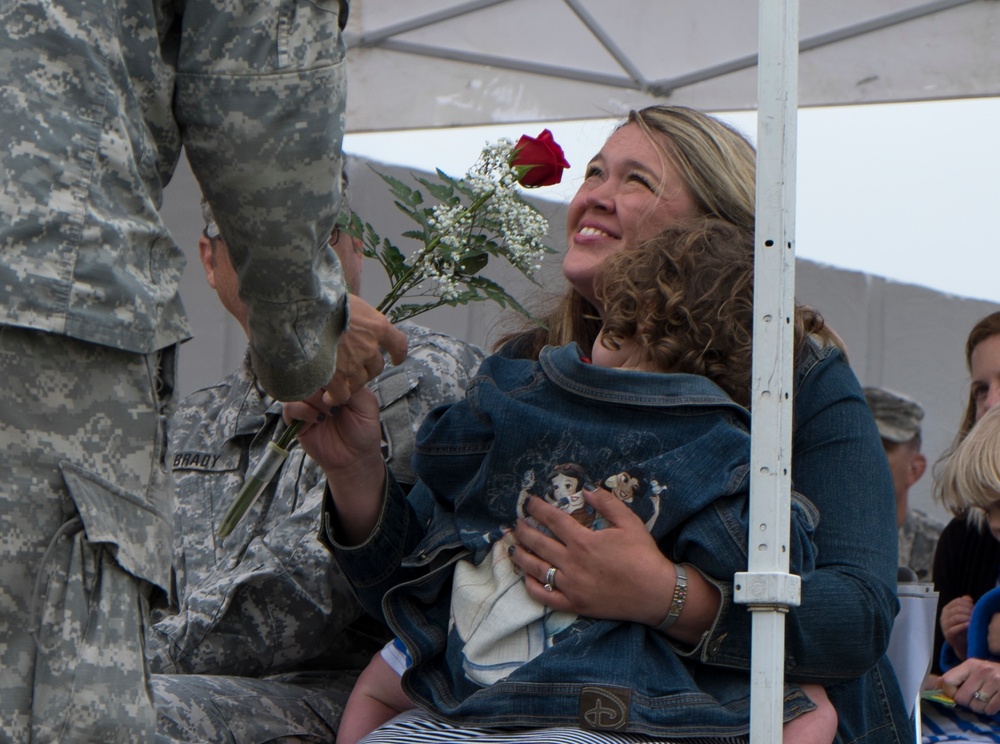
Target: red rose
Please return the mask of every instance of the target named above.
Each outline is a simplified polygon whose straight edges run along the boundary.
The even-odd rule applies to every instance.
[[[570,167],[564,156],[563,150],[554,140],[551,132],[545,128],[536,139],[523,134],[515,146],[510,164],[519,170],[518,182],[524,187],[536,187],[558,184],[561,180],[563,170]]]

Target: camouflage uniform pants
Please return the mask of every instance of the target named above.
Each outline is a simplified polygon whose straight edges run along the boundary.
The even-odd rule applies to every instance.
[[[304,672],[260,678],[202,675],[153,675],[152,690],[157,712],[156,744],[199,743],[229,744],[334,743],[344,706],[358,675],[358,671],[336,671],[332,672]]]
[[[170,558],[170,493],[162,463],[164,382],[172,380],[172,354],[137,355],[32,330],[0,326],[0,525],[0,742],[150,742],[156,721],[148,692],[143,640],[152,586],[168,586]]]

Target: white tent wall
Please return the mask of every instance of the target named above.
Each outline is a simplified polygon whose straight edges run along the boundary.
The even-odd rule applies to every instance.
[[[925,405],[924,450],[932,462],[952,441],[966,398],[968,377],[963,360],[965,338],[976,320],[1000,309],[1000,304],[954,296],[857,272],[846,271],[800,259],[796,263],[796,295],[800,301],[815,306],[845,340],[852,365],[862,384],[882,385],[907,393]],[[222,378],[239,365],[246,343],[241,329],[226,312],[205,282],[197,254],[197,240],[202,228],[196,183],[183,163],[167,191],[163,216],[189,260],[180,289],[194,330],[194,338],[181,347],[179,389],[183,396]],[[385,185],[371,170],[367,161],[351,157],[348,164],[353,208],[379,231],[405,249],[407,241],[394,238],[413,225],[393,206]],[[490,302],[460,308],[442,308],[420,317],[416,321],[488,348],[517,318],[502,316]],[[538,202],[550,221],[550,245],[561,250],[564,240],[565,206],[546,202]],[[946,513],[933,500],[929,473],[911,491],[911,504],[943,519]],[[382,297],[388,285],[377,264],[366,262],[362,295],[373,303]],[[547,258],[539,278],[544,290],[556,292],[562,287],[558,254]],[[502,279],[515,296],[531,302],[540,292],[515,273]],[[411,171],[387,165],[374,164],[378,169],[405,180]]]

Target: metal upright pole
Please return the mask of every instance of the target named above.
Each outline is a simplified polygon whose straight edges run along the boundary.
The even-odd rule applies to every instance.
[[[790,522],[794,283],[795,163],[797,106],[798,0],[759,0],[759,31],[755,291],[751,449],[749,563],[748,571],[735,576],[734,600],[749,606],[752,616],[751,702],[751,744],[773,744],[781,741],[784,675],[785,611],[800,602],[800,578],[789,573],[789,528]]]

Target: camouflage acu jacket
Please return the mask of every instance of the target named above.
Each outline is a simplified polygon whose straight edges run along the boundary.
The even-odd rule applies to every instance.
[[[333,557],[318,539],[324,482],[322,471],[294,444],[276,479],[225,540],[217,539],[216,528],[241,487],[248,465],[257,461],[281,421],[281,404],[261,396],[247,357],[242,367],[217,385],[188,396],[171,420],[169,461],[176,481],[174,557],[179,608],[159,613],[147,637],[147,654],[154,672],[259,676],[311,667],[352,668],[368,662],[351,653],[357,639],[345,631],[362,613]],[[413,478],[409,463],[416,429],[432,407],[464,397],[466,386],[483,358],[480,349],[412,324],[401,324],[410,344],[405,363],[388,369],[370,385],[380,400],[384,447],[390,465],[402,483]]]
[[[932,582],[933,563],[937,543],[944,524],[918,509],[910,509],[904,522],[898,531],[899,565],[908,567],[914,571],[919,582]]]
[[[157,212],[183,147],[231,250],[250,315],[256,366],[264,387],[285,400],[306,396],[330,378],[337,339],[345,321],[343,281],[327,239],[338,211],[344,107],[344,48],[338,24],[346,12],[346,0],[242,0],[236,4],[205,0],[34,0],[2,4],[0,25],[0,323],[33,328],[145,354],[190,335],[177,292],[184,260]]]

